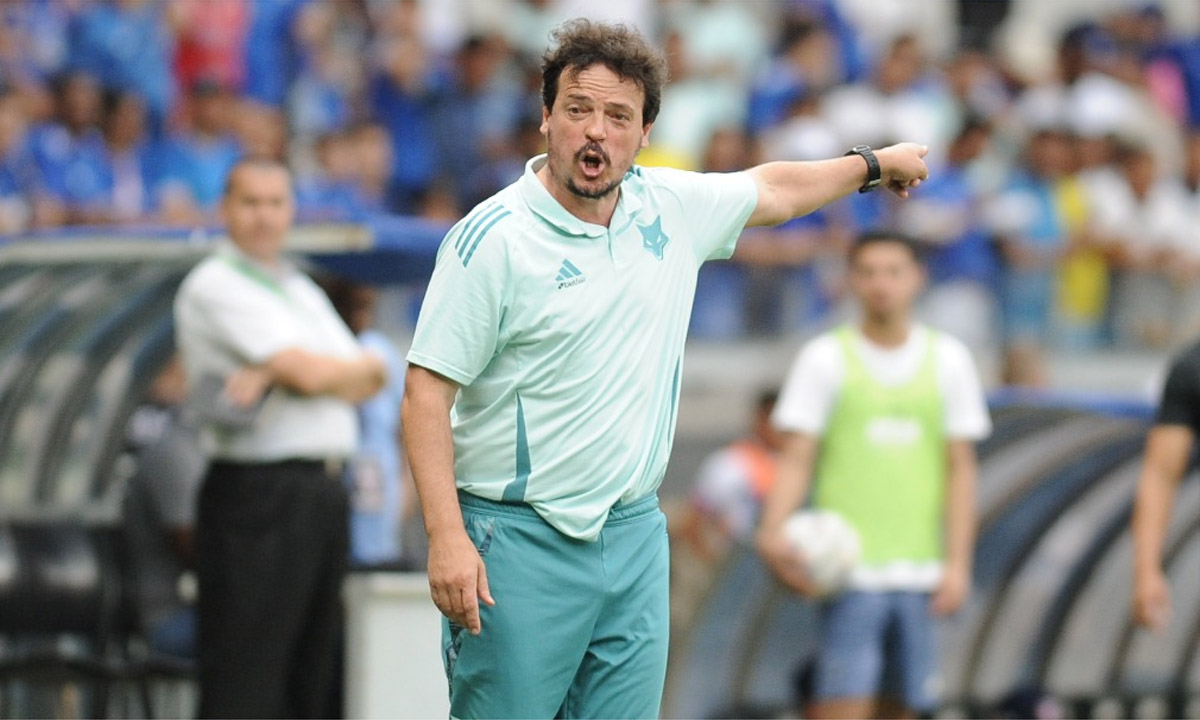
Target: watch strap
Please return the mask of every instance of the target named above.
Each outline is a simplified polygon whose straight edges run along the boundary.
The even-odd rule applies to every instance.
[[[858,190],[859,193],[864,193],[872,191],[881,183],[882,177],[882,171],[878,160],[870,146],[865,144],[855,146],[845,153],[846,156],[858,154],[866,162],[868,171],[866,181]]]

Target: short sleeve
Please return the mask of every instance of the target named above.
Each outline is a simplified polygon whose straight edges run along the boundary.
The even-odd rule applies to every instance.
[[[1193,352],[1189,351],[1172,365],[1163,389],[1155,420],[1155,425],[1181,425],[1200,432],[1200,365],[1193,358]]]
[[[757,204],[758,196],[757,186],[747,172],[723,173],[699,173],[665,169],[655,169],[656,173],[678,197],[693,240],[693,246],[699,261],[728,258],[732,255],[739,237]]]
[[[772,422],[777,429],[787,432],[799,432],[819,436],[824,432],[844,378],[842,366],[842,348],[834,335],[824,335],[814,340],[804,347],[794,362],[782,389],[772,415]]]
[[[943,397],[945,431],[948,438],[959,440],[981,440],[991,433],[991,422],[985,395],[979,375],[969,351],[962,343],[953,338],[942,335],[940,341],[938,363],[939,382]]]
[[[497,351],[501,320],[507,303],[506,295],[510,270],[505,242],[498,225],[489,224],[507,211],[501,211],[489,220],[485,210],[482,222],[469,216],[451,229],[441,246],[422,306],[407,359],[409,363],[432,370],[463,386],[468,385],[482,372]]]

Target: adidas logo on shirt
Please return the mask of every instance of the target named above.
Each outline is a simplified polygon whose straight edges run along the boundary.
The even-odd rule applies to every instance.
[[[558,289],[564,289],[585,282],[586,278],[580,269],[568,260],[564,259],[561,267],[556,277],[557,285]]]

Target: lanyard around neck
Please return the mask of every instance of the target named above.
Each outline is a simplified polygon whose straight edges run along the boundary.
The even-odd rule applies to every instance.
[[[276,294],[291,303],[291,298],[281,284],[274,278],[257,266],[237,255],[222,255],[223,259],[232,267],[245,277]]]

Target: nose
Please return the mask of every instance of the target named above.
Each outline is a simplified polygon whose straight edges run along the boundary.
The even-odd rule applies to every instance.
[[[593,113],[585,129],[586,137],[590,140],[598,141],[604,139],[606,135],[606,125],[604,113],[600,111]]]

